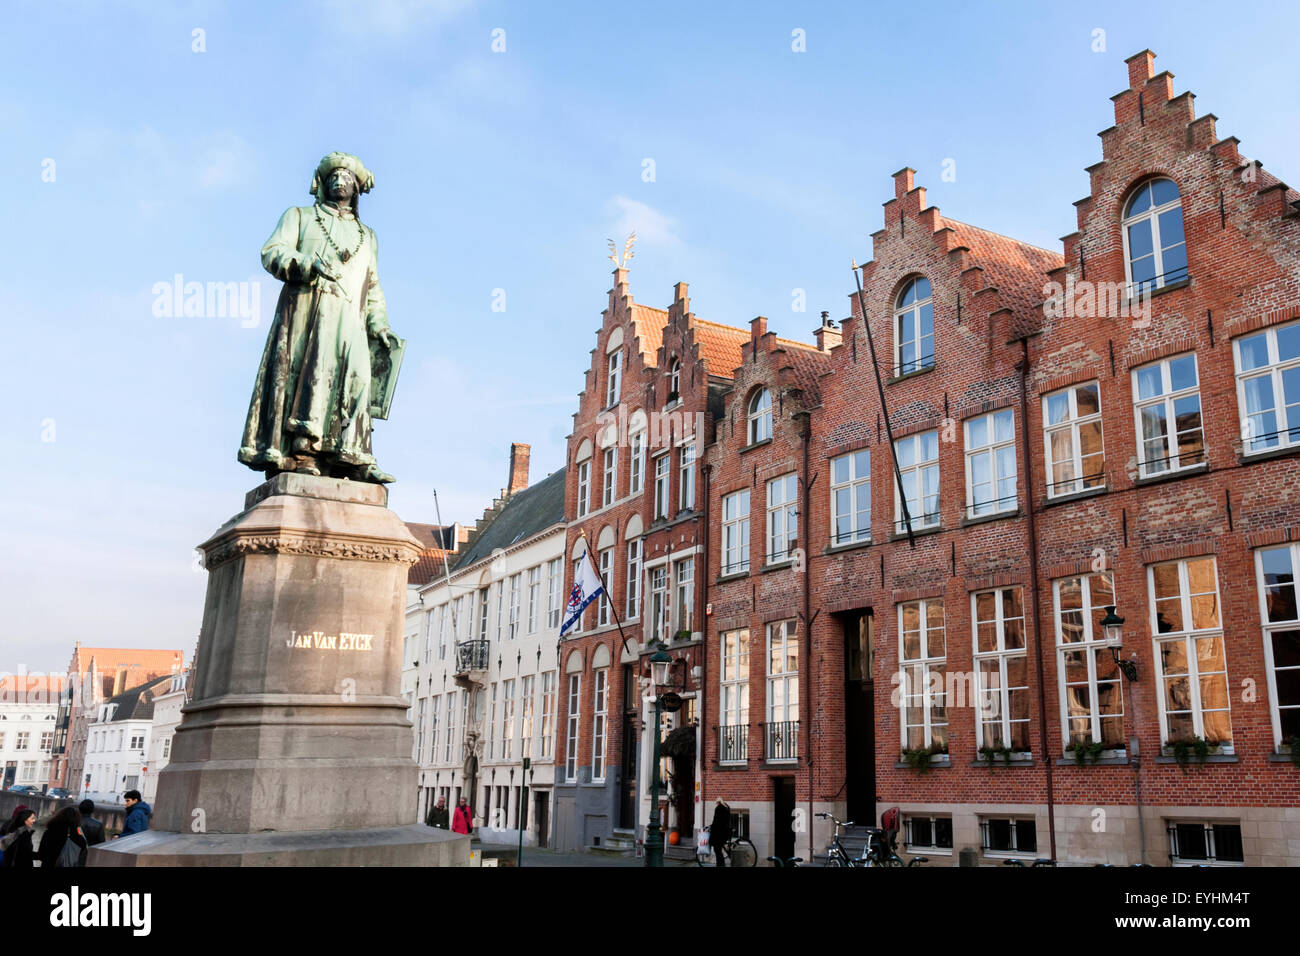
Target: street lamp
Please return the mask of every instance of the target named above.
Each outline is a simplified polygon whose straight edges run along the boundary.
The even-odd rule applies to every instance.
[[[1128,681],[1135,683],[1138,679],[1138,671],[1136,662],[1131,660],[1125,660],[1121,658],[1122,645],[1122,629],[1125,619],[1117,614],[1115,605],[1105,606],[1106,614],[1099,623],[1104,630],[1105,637],[1110,647],[1114,661]]]
[[[663,867],[664,847],[658,803],[659,787],[660,744],[662,695],[661,688],[668,683],[673,661],[672,657],[665,652],[663,644],[659,642],[657,650],[649,659],[654,687],[654,705],[653,744],[651,770],[651,808],[647,828],[645,844],[645,866],[650,867]]]

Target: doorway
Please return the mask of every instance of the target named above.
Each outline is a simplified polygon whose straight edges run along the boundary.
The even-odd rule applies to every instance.
[[[845,674],[845,795],[848,819],[874,822],[876,813],[874,723],[874,617],[871,609],[863,609],[838,615],[843,627]]]
[[[548,809],[549,801],[548,794],[544,792],[539,792],[534,794],[536,829],[536,845],[540,848],[547,848],[549,844],[549,830]]]
[[[793,777],[773,777],[774,795],[774,827],[773,842],[774,854],[784,860],[795,856],[795,836],[793,822],[796,803],[795,783]]]
[[[639,695],[634,665],[626,664],[623,668],[623,712],[622,716],[621,787],[619,813],[619,829],[634,829],[636,824],[637,775],[638,765],[637,734]]]

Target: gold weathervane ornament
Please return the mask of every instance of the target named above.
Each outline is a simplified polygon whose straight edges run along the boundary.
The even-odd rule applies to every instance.
[[[634,229],[628,237],[625,243],[623,253],[620,260],[615,242],[611,239],[606,239],[611,253],[606,257],[615,264],[616,268],[621,269],[626,267],[627,262],[634,258],[633,246],[636,240],[636,234]]]

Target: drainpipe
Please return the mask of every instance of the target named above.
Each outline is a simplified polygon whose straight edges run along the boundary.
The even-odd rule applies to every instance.
[[[701,826],[704,818],[706,793],[705,778],[707,763],[704,745],[709,716],[708,672],[707,668],[708,648],[711,638],[707,610],[708,606],[710,535],[711,476],[712,466],[707,465],[700,468],[702,503],[702,532],[697,532],[697,542],[700,546],[700,572],[697,593],[698,620],[704,637],[702,652],[699,656],[701,675],[698,683],[700,730],[700,745],[698,749],[700,792],[699,807]],[[702,445],[704,436],[700,434],[697,439]]]
[[[811,628],[809,570],[811,535],[809,526],[811,494],[809,476],[809,452],[811,425],[811,412],[804,411],[797,414],[803,419],[800,431],[802,450],[802,464],[803,490],[801,531],[805,542],[802,579],[803,599],[803,619],[805,624],[803,661],[804,675],[803,708],[806,714],[803,721],[807,759],[808,795],[808,862],[815,861],[814,838],[813,751],[811,746],[812,732],[811,709],[812,705],[811,684]]]
[[[1050,858],[1055,861],[1057,856],[1054,811],[1053,766],[1048,739],[1048,729],[1045,696],[1041,620],[1038,591],[1039,568],[1033,497],[1032,464],[1033,458],[1030,441],[1027,398],[1029,369],[1028,338],[1023,336],[1020,340],[1022,352],[1019,364],[1020,376],[1020,411],[1022,438],[1026,463],[1026,509],[1030,567],[1029,583],[1030,605],[1034,610],[1034,641],[1038,691],[1038,706],[1042,752],[1046,776],[1046,796],[1049,831]]]

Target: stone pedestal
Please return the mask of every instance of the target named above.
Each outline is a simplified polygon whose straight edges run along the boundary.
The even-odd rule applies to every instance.
[[[92,849],[91,865],[183,865],[203,862],[228,865],[469,863],[468,839],[414,824],[416,815],[417,768],[411,758],[413,734],[400,688],[406,574],[422,547],[387,505],[387,491],[380,485],[282,473],[247,494],[245,509],[202,545],[209,579],[192,696],[173,739],[170,764],[161,771],[150,832]]]

